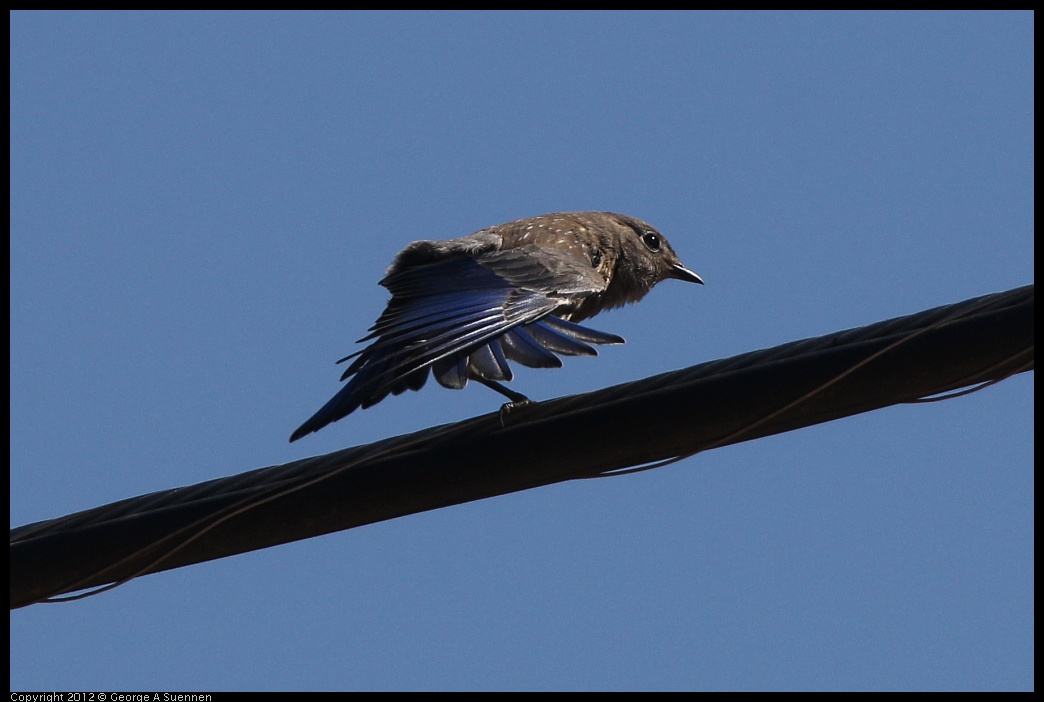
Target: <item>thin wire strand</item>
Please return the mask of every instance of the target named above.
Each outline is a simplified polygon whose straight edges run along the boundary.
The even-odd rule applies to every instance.
[[[871,355],[789,403],[736,431],[695,450],[645,466],[632,467],[589,475],[578,476],[579,479],[591,479],[627,475],[663,467],[708,450],[732,443],[773,419],[808,401],[875,360],[923,334],[937,329],[950,322],[968,316],[994,302],[985,300],[967,309],[960,309],[912,333],[906,335]],[[921,398],[905,401],[911,403],[935,401],[954,398],[984,389],[1033,366],[1032,360],[999,378],[984,382],[978,386],[932,399]],[[1023,350],[976,374],[979,375],[1004,365],[1027,351]]]
[[[334,477],[365,462],[405,450],[418,444],[426,444],[435,437],[426,434],[412,442],[394,445],[371,453],[366,453],[331,471],[322,473],[294,486],[283,488],[265,497],[250,496],[225,508],[213,515],[209,515],[178,529],[146,547],[139,549],[104,567],[94,571],[63,588],[74,589],[78,584],[95,578],[127,562],[161,546],[166,542],[199,529],[135,572],[116,581],[76,595],[46,597],[33,602],[55,604],[73,601],[97,595],[120,586],[149,572],[184,548],[221,524],[252,509]]]

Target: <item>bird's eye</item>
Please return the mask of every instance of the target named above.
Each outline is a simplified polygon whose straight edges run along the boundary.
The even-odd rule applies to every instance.
[[[655,252],[659,250],[661,245],[660,237],[656,233],[650,232],[645,232],[642,236],[642,241],[651,251]]]

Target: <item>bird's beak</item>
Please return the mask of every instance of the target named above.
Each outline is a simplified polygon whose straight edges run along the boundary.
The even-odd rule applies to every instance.
[[[678,263],[670,268],[669,277],[693,283],[704,284],[704,282],[698,274],[685,268]]]

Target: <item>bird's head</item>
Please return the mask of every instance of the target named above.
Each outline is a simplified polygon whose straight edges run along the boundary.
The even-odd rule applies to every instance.
[[[610,219],[617,256],[615,265],[606,295],[608,306],[615,306],[639,300],[659,282],[671,278],[694,283],[703,284],[701,277],[684,266],[666,238],[650,224],[630,216],[612,213],[605,213]]]

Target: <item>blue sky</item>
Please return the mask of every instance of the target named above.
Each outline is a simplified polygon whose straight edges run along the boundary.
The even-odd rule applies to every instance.
[[[15,13],[11,22],[11,525],[43,520],[136,495],[251,470],[493,411],[501,399],[481,386],[454,392],[435,386],[386,401],[291,445],[287,436],[339,388],[336,360],[351,351],[387,301],[377,282],[396,252],[413,239],[457,237],[495,223],[557,210],[623,211],[655,224],[707,286],[665,281],[640,304],[600,316],[589,325],[629,340],[553,371],[521,370],[511,386],[536,399],[582,392],[804,337],[815,336],[1033,282],[1033,16],[1025,13],[337,13]],[[67,605],[37,605],[11,613],[11,687],[16,690],[1033,689],[1033,376],[1024,374],[981,392],[943,403],[893,408],[719,450],[634,476],[557,485],[410,517],[139,579],[115,591]]]

